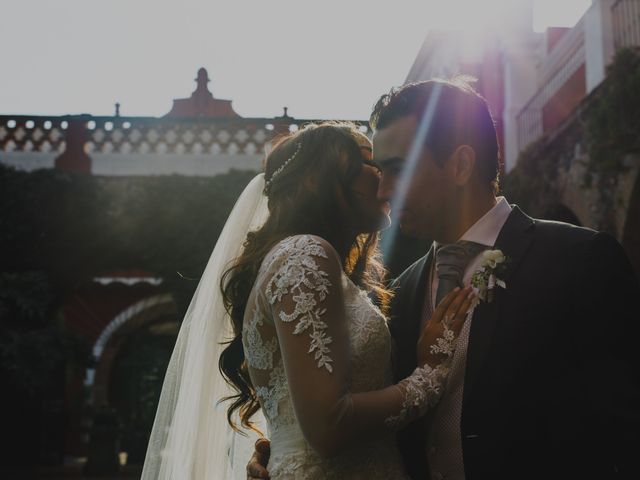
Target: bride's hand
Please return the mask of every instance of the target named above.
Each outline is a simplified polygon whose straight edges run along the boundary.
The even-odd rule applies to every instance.
[[[456,289],[445,296],[435,310],[433,315],[427,322],[418,341],[417,349],[418,365],[423,367],[426,363],[433,368],[440,364],[452,355],[451,347],[453,340],[457,338],[461,330],[475,296],[471,287]]]

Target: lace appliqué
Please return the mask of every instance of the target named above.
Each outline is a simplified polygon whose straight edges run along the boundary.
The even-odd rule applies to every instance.
[[[391,428],[398,428],[403,425],[409,420],[420,416],[424,414],[428,408],[435,405],[441,397],[443,390],[443,385],[448,374],[449,368],[442,365],[432,368],[428,365],[416,368],[412,374],[397,385],[404,390],[404,399],[401,411],[396,415],[391,416],[385,419],[385,424]]]
[[[321,459],[312,451],[288,452],[281,454],[272,454],[268,466],[270,478],[281,480],[343,480],[347,479],[390,480],[412,480],[403,471],[401,458],[395,448],[395,437],[390,437],[390,442],[383,441],[376,444],[369,443],[362,449],[349,450],[342,458]]]
[[[283,295],[292,294],[292,298],[295,303],[294,311],[290,313],[280,312],[279,317],[282,321],[287,323],[298,320],[293,333],[297,335],[308,331],[311,342],[308,353],[313,353],[319,369],[323,367],[328,371],[332,372],[329,344],[333,340],[326,334],[327,324],[320,318],[327,310],[317,305],[325,300],[331,285],[327,273],[321,270],[313,257],[329,258],[320,242],[308,236],[293,237],[281,243],[279,251],[286,252],[287,257],[284,263],[269,281],[265,290],[266,297],[271,305],[282,300]]]
[[[286,399],[289,395],[286,378],[283,365],[280,363],[270,371],[268,386],[256,387],[256,394],[262,402],[262,407],[267,418],[273,421],[280,416],[278,425],[290,424],[294,422],[294,416],[285,408],[280,410],[279,405],[282,400]]]
[[[430,346],[430,353],[435,354],[443,354],[448,357],[452,357],[455,349],[455,336],[454,331],[450,329],[446,324],[444,327],[443,336],[436,339],[436,344]]]
[[[349,387],[351,392],[362,392],[374,390],[381,385],[390,385],[392,379],[391,364],[389,360],[391,353],[391,338],[386,324],[386,320],[380,311],[372,302],[368,295],[344,276],[344,286],[345,310],[348,320],[350,350],[351,354],[351,368],[359,374],[351,376]]]
[[[262,370],[266,370],[273,367],[273,356],[278,348],[278,344],[276,336],[265,342],[264,343],[258,327],[263,325],[263,320],[257,307],[251,320],[245,327],[243,333],[243,337],[245,345],[245,355],[248,365],[254,368]]]

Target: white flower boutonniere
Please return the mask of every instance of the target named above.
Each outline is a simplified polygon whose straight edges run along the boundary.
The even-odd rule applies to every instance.
[[[502,278],[505,272],[509,259],[505,256],[501,250],[488,250],[483,252],[483,260],[479,269],[472,275],[471,284],[477,296],[476,305],[481,301],[485,301],[489,304],[493,299],[493,291],[496,286],[506,289],[506,284]]]

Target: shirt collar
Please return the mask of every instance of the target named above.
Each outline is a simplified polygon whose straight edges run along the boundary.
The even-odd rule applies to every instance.
[[[500,232],[507,220],[512,210],[512,208],[504,197],[498,197],[496,205],[468,229],[463,235],[460,240],[471,241],[490,247],[494,246]]]

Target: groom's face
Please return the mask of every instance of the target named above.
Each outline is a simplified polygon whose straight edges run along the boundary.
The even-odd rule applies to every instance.
[[[411,236],[438,240],[445,219],[448,214],[447,209],[453,189],[447,170],[436,163],[432,154],[424,147],[417,148],[413,159],[410,155],[417,129],[417,118],[409,114],[394,121],[386,127],[375,132],[373,138],[373,159],[380,167],[382,174],[378,191],[378,199],[391,202],[393,221],[399,221],[403,232]]]

